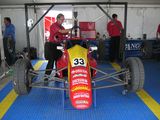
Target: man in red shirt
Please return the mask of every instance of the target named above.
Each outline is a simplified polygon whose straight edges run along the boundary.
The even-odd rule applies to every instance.
[[[111,39],[110,44],[110,56],[109,58],[111,62],[116,61],[114,60],[119,60],[119,51],[120,41],[121,31],[123,28],[121,22],[118,20],[117,19],[118,15],[117,17],[117,14],[113,14],[112,17],[114,21],[115,22],[111,21],[107,24],[107,31]]]
[[[157,40],[158,39],[160,38],[160,23],[157,29],[156,36]]]
[[[67,35],[69,33],[70,29],[65,29],[62,25],[63,21],[64,23],[64,19],[65,19],[63,14],[58,14],[56,19],[58,20],[50,26],[50,33],[49,42],[46,42],[45,45],[45,57],[48,61],[48,64],[47,65],[45,74],[48,75],[50,75],[52,71],[54,63],[55,61],[56,63],[57,59],[61,57],[62,56],[62,52],[63,51],[57,50],[57,46],[58,46],[62,45],[60,44],[63,40],[66,34]],[[48,79],[45,79],[45,81],[48,81]]]

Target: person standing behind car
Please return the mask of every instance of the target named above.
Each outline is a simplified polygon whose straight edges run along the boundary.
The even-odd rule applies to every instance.
[[[4,24],[5,24],[5,27],[3,32],[3,43],[5,43],[6,45],[4,45],[5,48],[4,49],[6,49],[6,45],[8,46],[8,44],[6,44],[8,39],[9,40],[10,46],[12,48],[13,51],[12,51],[12,57],[11,58],[12,58],[11,63],[8,64],[13,64],[14,63],[14,59],[16,59],[14,57],[15,56],[15,43],[16,43],[16,39],[15,39],[15,26],[11,23],[11,19],[9,17],[6,17],[4,18]],[[11,59],[6,57],[6,59]],[[10,60],[9,61],[10,61]]]
[[[45,74],[48,75],[50,75],[52,71],[51,69],[53,69],[54,62],[56,62],[58,58],[60,58],[62,55],[62,51],[58,50],[57,51],[57,46],[60,46],[60,44],[63,40],[63,39],[65,36],[66,35],[69,33],[70,29],[66,29],[62,26],[62,22],[63,23],[65,19],[63,13],[62,15],[61,13],[57,15],[56,19],[57,21],[50,26],[50,33],[49,42],[46,42],[45,45],[45,57],[48,61],[48,64],[47,65]],[[48,79],[45,79],[45,81],[48,81]]]
[[[15,26],[11,23],[11,19],[9,17],[5,17],[4,20],[5,28],[3,32],[3,38],[6,38],[11,37],[14,42],[15,42]]]
[[[157,39],[160,39],[160,23],[157,29],[156,36]]]
[[[111,20],[107,25],[107,31],[111,39],[110,44],[110,53],[109,57],[110,56],[109,58],[111,62],[115,62],[113,61],[118,60],[118,62],[120,58],[119,57],[119,49],[120,43],[121,29],[123,29],[121,22],[117,19],[118,15],[116,14],[114,14],[113,13],[112,18],[115,22],[114,22]]]

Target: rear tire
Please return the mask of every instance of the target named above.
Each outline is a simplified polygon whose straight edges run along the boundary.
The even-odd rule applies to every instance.
[[[27,59],[21,59],[17,60],[14,67],[13,80],[13,85],[15,92],[19,95],[24,95],[29,93],[31,89],[31,87],[29,86],[31,82],[32,78],[29,74],[29,70],[33,69],[31,64],[29,60]]]
[[[126,64],[125,62],[126,67],[129,71],[129,76],[130,76],[128,80],[128,84],[125,86],[127,90],[131,92],[135,92],[140,90],[143,89],[145,76],[144,73],[144,68],[143,64],[139,58],[135,57],[130,57],[126,59]],[[126,75],[125,78],[126,80]]]
[[[12,40],[9,36],[8,38],[4,38],[3,40],[4,48],[4,52],[6,59],[6,61],[8,65],[12,65],[15,61],[15,55],[16,57],[15,52],[15,42],[13,40],[13,38]]]

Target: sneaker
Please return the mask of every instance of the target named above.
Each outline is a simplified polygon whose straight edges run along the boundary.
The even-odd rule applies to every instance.
[[[57,74],[53,77],[58,77],[59,79],[59,75],[56,73]]]
[[[49,82],[48,84],[48,78],[45,78],[44,81],[44,86],[48,86]]]

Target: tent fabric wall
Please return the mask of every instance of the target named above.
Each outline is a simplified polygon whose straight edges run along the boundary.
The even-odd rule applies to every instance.
[[[147,34],[147,39],[155,39],[156,35],[157,28],[160,23],[160,19],[159,15],[160,11],[160,6],[154,8],[154,6],[148,6],[146,7],[133,7],[132,9],[132,7],[128,9],[128,16],[127,29],[127,33],[133,38],[143,38],[143,34]]]
[[[55,1],[51,0],[1,0],[0,3],[0,5],[16,5],[14,4],[19,5],[23,5],[25,3],[31,3],[38,2],[36,3],[40,2],[44,3],[45,2],[97,2],[97,0],[86,0],[88,1],[84,0],[53,0]],[[130,4],[160,4],[160,1],[158,0],[125,0],[125,2],[128,2]],[[110,0],[113,2],[124,2],[124,0]],[[98,2],[108,2],[109,0],[108,1],[104,0],[98,0]]]
[[[156,31],[158,26],[159,23],[160,25],[160,19],[159,15],[160,11],[160,5],[140,5],[142,6],[136,5],[130,5],[128,6],[127,27],[127,35],[130,34],[130,35],[133,39],[142,38],[142,34],[147,34],[147,38],[150,39],[155,38]],[[23,48],[27,46],[26,36],[25,23],[25,12],[24,7],[18,8],[17,8],[13,6],[10,6],[15,8],[13,9],[8,7],[6,8],[2,6],[0,6],[0,13],[2,16],[2,18],[6,16],[8,16],[12,19],[12,23],[15,25],[16,29],[16,50],[20,52]],[[76,7],[72,10],[78,11],[78,17],[79,21],[92,21],[96,22],[96,30],[102,34],[107,34],[106,29],[106,22],[110,20],[98,9],[100,8],[90,7]],[[38,56],[42,59],[44,52],[44,29],[43,20],[41,20],[41,21],[34,29],[30,34],[30,38],[31,46],[36,47],[38,52]],[[109,9],[106,6],[105,10],[109,12],[110,16],[113,13],[117,13],[119,16],[119,20],[123,22],[122,23],[123,25],[124,8],[120,7],[113,7]],[[41,17],[41,16],[44,12],[44,8],[38,8],[35,14],[33,9],[29,9],[29,18],[31,18],[35,21]],[[3,23],[3,18],[2,21]]]
[[[150,39],[152,39],[156,37],[156,32],[158,25],[159,23],[160,25],[160,19],[159,15],[160,11],[160,6],[157,6],[155,9],[153,5],[148,6],[150,5],[145,6],[145,5],[143,6],[130,6],[128,7],[127,24],[127,37],[129,34],[131,38],[135,39],[139,38],[138,39],[143,37],[143,34],[147,34],[147,38]],[[79,12],[80,15],[78,17],[79,21],[86,21],[86,20],[96,22],[96,26],[96,30],[102,34],[106,34],[108,36],[106,29],[106,25],[109,20],[99,9],[100,8],[76,8],[75,10]],[[121,7],[115,8],[117,7],[112,7],[114,8],[110,8],[109,11],[110,16],[114,13],[118,14],[118,18],[122,23],[124,26],[124,9]],[[96,21],[96,18],[101,18]],[[107,7],[106,10],[107,12]],[[88,11],[90,12],[85,12]]]

